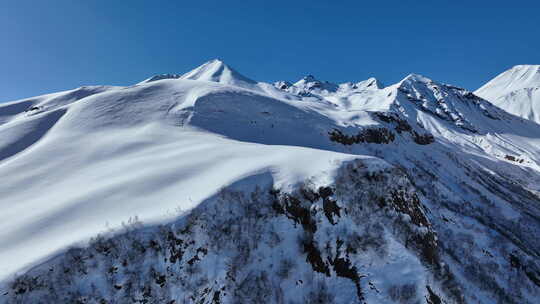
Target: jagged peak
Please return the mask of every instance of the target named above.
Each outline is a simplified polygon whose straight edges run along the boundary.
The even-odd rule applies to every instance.
[[[314,76],[310,74],[293,84],[296,87],[300,89],[309,90],[319,89],[320,90],[325,90],[330,92],[334,92],[340,87],[336,84],[328,81],[323,81],[319,80]]]

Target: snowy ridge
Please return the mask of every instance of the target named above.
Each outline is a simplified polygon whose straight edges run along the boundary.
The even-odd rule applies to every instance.
[[[50,111],[58,109],[80,100],[86,97],[104,92],[108,90],[118,89],[118,87],[106,86],[85,86],[73,90],[45,95],[18,101],[10,102],[0,105],[0,125],[8,122],[19,117],[23,117],[35,115],[46,111]]]
[[[309,97],[322,96],[329,97],[333,95],[349,95],[353,93],[357,93],[373,89],[380,89],[384,86],[376,79],[372,78],[356,83],[349,82],[341,84],[336,84],[326,81],[321,81],[317,79],[312,75],[308,75],[293,84],[287,81],[279,81],[274,83],[274,87],[287,92],[304,97]]]
[[[479,96],[488,100],[497,106],[512,114],[540,123],[540,65],[518,65],[502,73],[474,92]]]
[[[155,75],[139,83],[140,84],[148,83],[154,81],[162,80],[167,79],[177,79],[181,77],[182,77],[182,75],[176,74],[158,74],[160,75]]]
[[[485,124],[480,120],[477,127],[474,120],[487,118],[493,120],[500,120],[505,114],[494,107],[488,102],[463,89],[437,83],[423,76],[419,75],[411,74],[404,79],[399,83],[398,90],[401,94],[397,97],[398,103],[403,96],[415,105],[421,110],[433,114],[442,119],[448,121],[461,128],[473,132],[478,132],[479,127]],[[478,113],[480,117],[475,117]],[[401,101],[400,105],[405,102]]]
[[[1,303],[61,302],[110,303],[495,303],[534,303],[540,294],[540,125],[505,112],[469,91],[412,74],[396,84],[383,86],[374,78],[355,83],[334,84],[308,76],[297,82],[262,83],[250,80],[217,59],[185,74],[159,77],[128,87],[88,87],[22,100],[0,105],[0,176],[6,177],[0,185],[0,237]],[[532,81],[534,73],[526,69],[521,80]]]

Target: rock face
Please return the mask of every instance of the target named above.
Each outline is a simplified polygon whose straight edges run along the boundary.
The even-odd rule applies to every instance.
[[[297,83],[279,82],[272,85],[250,80],[216,59],[184,75],[148,81],[129,87],[88,87],[0,105],[0,168],[2,201],[0,244],[0,303],[486,303],[535,303],[540,295],[540,125],[509,114],[469,91],[412,74],[396,84],[384,87],[374,77],[358,83],[335,84],[307,77]]]

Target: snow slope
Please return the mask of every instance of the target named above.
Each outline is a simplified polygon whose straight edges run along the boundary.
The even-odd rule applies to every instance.
[[[244,302],[403,303],[533,303],[540,295],[540,196],[540,125],[506,112],[466,90],[413,74],[386,88],[373,78],[357,83],[332,84],[309,76],[295,83],[283,81],[270,84],[250,80],[217,59],[184,74],[158,75],[131,87],[87,87],[0,105],[0,176],[6,177],[0,184],[0,267],[5,291],[0,303],[41,302],[163,302],[240,303]]]
[[[489,101],[508,112],[527,119],[540,123],[540,65],[518,65],[502,73],[474,92],[479,96]]]
[[[44,257],[67,245],[90,237],[109,227],[116,227],[136,215],[146,223],[169,218],[177,208],[188,210],[223,187],[243,177],[263,171],[272,171],[277,184],[287,186],[323,171],[330,172],[343,160],[353,158],[347,155],[298,147],[260,145],[235,141],[190,127],[180,130],[168,116],[179,103],[187,102],[200,87],[195,81],[179,81],[175,83],[157,83],[113,90],[83,98],[73,104],[39,114],[24,113],[2,126],[2,140],[7,140],[2,153],[1,175],[11,177],[0,186],[2,208],[0,246],[7,249],[0,253],[3,276],[31,262]],[[23,144],[16,143],[15,139],[27,141]],[[44,101],[44,109],[52,105]],[[313,166],[313,161],[321,166]]]

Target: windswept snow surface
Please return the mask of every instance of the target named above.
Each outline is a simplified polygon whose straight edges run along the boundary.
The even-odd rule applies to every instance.
[[[177,216],[176,210],[189,210],[222,188],[244,177],[266,171],[271,172],[278,186],[287,187],[312,176],[325,174],[328,180],[341,162],[357,156],[301,147],[257,144],[236,141],[190,126],[179,128],[175,110],[181,108],[200,110],[193,102],[203,94],[219,94],[208,102],[201,100],[203,113],[220,112],[219,104],[230,102],[236,108],[235,92],[242,98],[241,90],[186,80],[159,82],[127,88],[118,88],[87,97],[49,112],[37,113],[20,111],[17,116],[0,127],[0,140],[6,141],[1,150],[0,176],[9,177],[0,184],[1,206],[5,211],[0,215],[0,256],[2,278],[75,242],[84,240],[110,228],[118,227],[131,217],[138,216],[143,222],[155,222]],[[227,124],[227,117],[215,120],[209,117],[200,123],[206,123],[209,130],[218,129]],[[38,103],[45,109],[54,107],[48,100],[65,100],[71,92],[62,94]],[[241,135],[244,127],[233,125],[238,121],[228,121],[232,124],[227,131]],[[244,115],[245,108],[228,115]],[[282,113],[287,115],[287,105]]]
[[[0,302],[13,303],[43,299],[70,301],[155,301],[250,302],[421,303],[534,303],[540,291],[540,125],[509,113],[468,91],[412,73],[396,84],[384,86],[373,77],[364,81],[336,84],[307,76],[296,82],[281,81],[271,84],[250,80],[219,60],[213,60],[187,73],[157,75],[131,87],[86,87],[0,105],[0,254],[0,278],[8,290]],[[513,90],[527,88],[536,82],[534,68],[526,67],[490,86],[500,94],[508,82]],[[135,216],[147,226],[86,244],[89,238],[120,227]],[[144,280],[132,279],[134,271],[145,275]]]
[[[479,96],[489,101],[508,112],[516,115],[536,122],[540,124],[540,65],[518,65],[502,73],[474,92]]]

